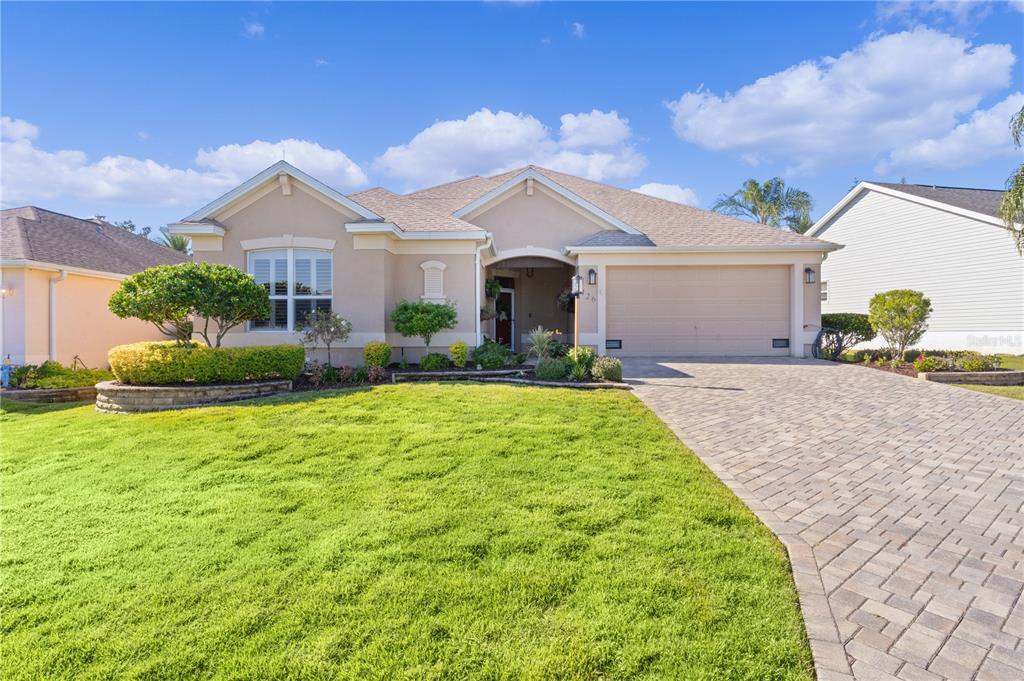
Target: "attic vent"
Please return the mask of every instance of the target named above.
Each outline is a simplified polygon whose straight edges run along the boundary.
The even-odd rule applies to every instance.
[[[427,261],[420,264],[424,274],[423,299],[432,302],[443,302],[445,299],[443,281],[443,275],[444,271],[447,267],[445,263],[438,261]]]

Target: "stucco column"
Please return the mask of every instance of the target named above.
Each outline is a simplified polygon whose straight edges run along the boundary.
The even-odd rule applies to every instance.
[[[794,357],[804,357],[803,329],[804,325],[804,311],[803,296],[804,292],[803,275],[803,265],[794,263],[791,267],[790,314],[790,355]]]

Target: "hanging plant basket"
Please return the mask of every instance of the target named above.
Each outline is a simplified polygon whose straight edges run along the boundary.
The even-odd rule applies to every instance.
[[[493,278],[485,280],[485,294],[487,298],[493,299],[497,297],[500,292],[502,287],[499,281]]]

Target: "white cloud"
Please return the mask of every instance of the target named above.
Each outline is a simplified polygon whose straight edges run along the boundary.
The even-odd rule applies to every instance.
[[[695,206],[699,205],[699,200],[695,191],[690,188],[681,186],[676,184],[652,183],[646,183],[632,190],[636,192],[690,206]]]
[[[1016,11],[1024,13],[1024,0],[1010,0],[1009,3],[1010,7],[1016,10]]]
[[[376,159],[374,167],[382,173],[403,180],[414,186],[447,181],[474,174],[492,174],[532,163],[598,180],[636,176],[646,165],[646,158],[629,143],[631,136],[627,122],[614,112],[606,113],[598,111],[562,116],[561,137],[556,140],[545,125],[529,114],[495,111],[484,108],[462,119],[439,121],[418,133],[406,144],[391,147]]]
[[[151,139],[151,134],[146,131],[139,131],[135,134],[139,140],[144,141]]]
[[[969,29],[975,26],[992,12],[992,3],[975,0],[934,0],[930,1],[914,0],[913,1],[881,2],[877,4],[877,17],[884,22],[893,22],[910,27],[923,23],[927,23]]]
[[[894,149],[887,160],[876,167],[877,172],[886,173],[895,168],[919,167],[957,169],[990,158],[1002,156],[1021,156],[1022,152],[1013,146],[1009,131],[1009,122],[1012,116],[1024,106],[1024,94],[1017,92],[987,110],[976,110],[968,120],[958,125],[942,137],[925,139]]]
[[[571,114],[565,114],[561,116],[560,136],[562,146],[569,148],[578,148],[588,146],[596,146],[601,147],[618,145],[627,141],[631,136],[631,130],[627,119],[620,118],[616,111],[602,112],[595,109],[589,113]]]
[[[876,37],[837,57],[804,62],[741,87],[738,91],[720,96],[698,88],[669,103],[676,134],[682,139],[712,150],[732,151],[759,160],[782,160],[795,166],[790,171],[810,170],[826,162],[848,163],[873,158],[914,141],[945,134],[957,124],[958,117],[975,109],[982,97],[1007,87],[1015,58],[1009,45],[989,44],[974,46],[962,39],[923,27],[910,31]]]
[[[243,24],[243,34],[249,38],[262,38],[265,33],[265,28],[263,24],[253,21],[245,21]]]
[[[318,58],[314,60],[314,65],[318,67],[329,65],[330,62],[327,59],[323,58]]]
[[[226,145],[213,149],[200,149],[195,160],[196,168],[178,168],[152,160],[120,155],[106,156],[93,162],[80,150],[48,151],[35,146],[33,140],[39,129],[23,121],[11,121],[5,118],[3,122],[3,140],[0,146],[3,163],[0,173],[0,185],[4,205],[15,205],[71,197],[95,203],[122,202],[159,206],[194,206],[234,187],[287,154],[288,159],[320,179],[339,188],[350,188],[366,183],[366,174],[343,153],[307,141],[290,139],[275,143],[257,141],[244,145]]]
[[[571,25],[572,36],[578,38],[583,38],[585,34],[585,26],[582,22],[574,21]]]
[[[0,139],[14,141],[35,139],[39,133],[38,127],[22,119],[14,119],[4,116],[0,118]]]

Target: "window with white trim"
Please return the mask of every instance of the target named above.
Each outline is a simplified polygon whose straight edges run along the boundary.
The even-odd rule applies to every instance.
[[[266,288],[271,301],[271,316],[267,319],[250,321],[249,330],[265,330],[292,331],[301,325],[307,315],[314,310],[331,310],[333,273],[331,251],[287,248],[283,249],[250,251],[247,256],[249,273]]]
[[[828,281],[821,281],[820,296],[820,300],[825,303],[828,299]]]
[[[424,282],[422,299],[431,302],[442,302],[445,300],[443,279],[444,271],[447,267],[445,263],[437,261],[422,262],[420,266],[424,274]]]

